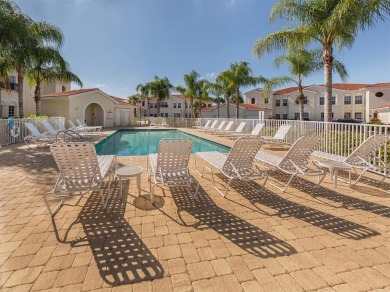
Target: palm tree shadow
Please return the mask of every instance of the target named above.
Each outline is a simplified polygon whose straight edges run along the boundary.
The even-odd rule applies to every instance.
[[[257,208],[255,204],[260,204],[277,211],[277,216],[284,218],[288,216],[296,218],[320,228],[349,239],[358,240],[378,235],[380,234],[376,231],[366,227],[329,214],[282,198],[265,188],[260,193],[261,186],[255,182],[244,183],[237,181],[231,184],[232,188],[234,189],[251,202],[251,204]]]
[[[389,218],[390,216],[390,207],[371,202],[354,197],[349,196],[324,187],[316,184],[305,179],[303,183],[295,181],[291,184],[291,186],[315,198],[319,198],[318,197],[338,203],[344,208],[349,209],[357,209],[362,210],[381,216]],[[280,173],[274,173],[273,176],[279,180],[284,181],[287,179],[286,176]]]
[[[162,266],[130,225],[124,217],[126,202],[122,201],[118,192],[118,188],[115,188],[116,193],[111,197],[105,211],[101,205],[101,200],[98,192],[93,192],[88,199],[82,209],[76,221],[81,224],[84,232],[84,237],[74,241],[72,246],[78,246],[88,244],[92,252],[102,279],[107,283],[113,286],[134,283],[146,280],[151,280],[163,277],[164,271]]]
[[[189,213],[195,219],[196,223],[190,225],[196,229],[205,228],[211,228],[244,250],[259,257],[264,258],[286,256],[296,253],[296,250],[290,245],[283,241],[234,215],[219,207],[215,203],[201,186],[199,186],[199,192],[196,200],[189,196],[186,188],[182,187],[170,188],[171,192],[178,209],[179,217],[181,212]]]

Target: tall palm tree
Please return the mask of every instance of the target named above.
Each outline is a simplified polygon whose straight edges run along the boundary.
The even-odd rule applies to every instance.
[[[264,85],[263,92],[263,97],[268,98],[269,93],[276,88],[291,83],[295,83],[298,90],[298,94],[297,99],[300,106],[300,120],[303,121],[304,111],[303,79],[311,74],[320,70],[323,68],[322,55],[321,50],[314,50],[308,51],[304,49],[299,49],[293,48],[284,55],[278,56],[274,61],[275,65],[279,67],[287,64],[290,75],[286,76],[276,77],[268,80]],[[334,65],[333,70],[338,73],[344,82],[348,76],[346,68],[341,62],[334,60],[333,63]]]
[[[41,85],[52,82],[57,80],[65,82],[74,82],[81,87],[84,86],[82,82],[75,74],[71,72],[69,64],[65,61],[58,50],[49,46],[43,45],[39,45],[32,50],[29,61],[26,68],[26,73],[27,81],[30,86],[35,86],[34,95],[36,106],[36,115],[41,115]]]
[[[221,97],[224,95],[225,91],[225,90],[221,84],[215,83],[209,83],[208,85],[211,95],[212,93],[215,97],[213,100],[213,102],[217,104],[217,118],[219,118],[220,114],[220,104],[223,103],[224,103],[225,99]]]
[[[203,101],[209,98],[209,94],[208,96],[209,90],[209,83],[207,80],[201,79],[203,80],[198,80],[196,83],[196,97],[198,101],[198,117],[201,117],[201,109],[203,104],[202,100]]]
[[[332,97],[332,71],[334,58],[333,55],[333,48],[336,44],[340,49],[352,47],[359,30],[364,30],[375,25],[377,21],[385,20],[390,12],[390,0],[313,0],[309,1],[301,0],[279,0],[279,2],[273,6],[270,17],[271,23],[277,19],[286,20],[287,28],[258,40],[253,47],[253,52],[259,57],[268,52],[298,45],[306,45],[312,42],[319,42],[322,47],[322,58],[324,71],[325,101],[324,107],[325,121],[331,121],[332,107],[331,99]]]
[[[168,98],[169,98],[170,92],[175,89],[174,88],[167,77],[159,78],[158,76],[154,76],[154,80],[150,83],[150,90],[151,94],[155,96],[157,100],[157,115],[160,116],[160,112],[161,102],[162,101]]]
[[[220,73],[219,73],[216,78],[216,85],[219,86],[224,93],[224,98],[226,102],[226,115],[229,120],[230,117],[230,100],[233,94],[233,89],[230,82],[229,81],[229,73],[226,72],[228,71],[224,71]]]
[[[59,49],[63,43],[63,34],[59,28],[51,24],[42,21],[40,22],[32,22],[26,20],[26,25],[28,33],[25,37],[17,43],[9,43],[3,47],[4,51],[8,52],[8,56],[10,56],[10,60],[13,64],[13,66],[16,70],[18,75],[18,90],[19,112],[19,117],[23,117],[24,113],[23,99],[24,79],[28,65],[36,48],[41,45],[53,46],[53,48]]]
[[[239,63],[235,62],[230,64],[230,69],[221,73],[222,78],[228,81],[228,87],[232,90],[235,97],[236,107],[236,118],[239,119],[240,87],[245,86],[255,85],[259,83],[260,79],[252,76],[252,72],[249,66],[249,63],[245,62],[241,62]]]
[[[141,100],[145,100],[147,108],[148,116],[150,116],[149,98],[150,92],[150,83],[144,83],[146,84],[139,83],[136,88],[137,92],[139,92],[141,96]]]
[[[194,100],[197,96],[197,90],[198,86],[197,83],[198,79],[200,76],[199,72],[198,74],[194,69],[187,74],[184,75],[184,80],[185,86],[177,86],[175,91],[179,92],[185,96],[190,99],[191,111],[191,117],[195,116],[194,115],[194,105],[193,107]]]

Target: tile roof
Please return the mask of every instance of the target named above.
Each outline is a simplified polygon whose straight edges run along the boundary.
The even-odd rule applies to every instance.
[[[117,101],[120,105],[131,106],[136,106],[134,105],[129,103],[128,100],[121,98],[113,96],[109,96],[112,98]]]
[[[278,95],[283,95],[288,94],[294,92],[298,90],[298,87],[287,87],[289,88],[285,88],[280,90],[276,90],[274,93]]]
[[[345,90],[357,90],[362,89],[370,85],[368,84],[363,84],[345,83],[336,83],[332,85],[332,88],[336,89]]]
[[[59,96],[69,96],[78,94],[92,91],[99,90],[98,88],[90,88],[88,89],[84,89],[70,90],[54,93],[52,93],[44,95],[45,96],[54,96],[52,97]]]
[[[241,103],[240,106],[241,107],[250,110],[269,110],[269,109],[258,105],[245,103]],[[202,111],[206,111],[211,110],[215,108],[217,108],[217,106],[209,106],[211,107],[206,107],[202,108]],[[235,104],[231,103],[230,104],[231,106],[235,106]],[[223,104],[222,104],[219,106],[226,105],[226,103],[225,103]]]
[[[367,87],[379,87],[386,86],[390,86],[390,82],[386,82],[382,83],[378,83],[365,86]]]

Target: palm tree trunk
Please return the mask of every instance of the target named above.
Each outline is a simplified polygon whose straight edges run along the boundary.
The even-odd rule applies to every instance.
[[[191,114],[191,118],[195,117],[194,116],[194,110],[193,103],[193,99],[191,96],[190,101],[191,108],[190,112]]]
[[[160,101],[157,97],[157,117],[160,117],[160,110],[161,104],[160,106]]]
[[[333,48],[330,46],[323,48],[323,53],[324,75],[324,85],[325,89],[324,100],[324,121],[329,123],[332,119],[332,70],[333,56],[332,51],[333,53]]]
[[[229,96],[225,94],[226,106],[227,119],[231,118],[230,117],[230,99],[229,101],[230,97]]]
[[[219,107],[220,103],[218,101],[217,106],[217,117],[219,120]]]
[[[300,121],[303,121],[304,111],[304,99],[303,88],[301,83],[301,79],[299,75],[298,93],[299,91],[298,100],[300,107]]]
[[[147,109],[148,117],[150,117],[150,104],[149,97],[146,98],[147,104]]]
[[[41,115],[41,95],[40,84],[38,81],[34,92],[34,97],[36,105],[36,115]]]
[[[236,91],[236,118],[239,119],[239,88],[237,88]]]
[[[199,115],[199,118],[201,118],[201,111],[202,105],[201,98],[199,98],[199,107],[198,111]]]
[[[24,68],[20,67],[19,67],[17,71],[18,75],[18,96],[19,114],[19,118],[22,118],[24,115],[24,108],[23,99],[24,91],[23,93],[24,83]]]
[[[184,103],[184,118],[187,118],[187,114],[186,111],[187,103],[185,98]]]

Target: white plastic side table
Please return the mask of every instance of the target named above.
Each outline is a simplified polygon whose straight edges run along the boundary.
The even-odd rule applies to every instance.
[[[124,166],[116,169],[115,172],[116,176],[119,178],[119,182],[120,194],[123,199],[122,184],[122,179],[130,179],[131,177],[135,177],[137,178],[137,182],[138,194],[140,197],[141,193],[141,173],[143,172],[143,168],[139,166]]]
[[[337,182],[338,170],[348,170],[349,172],[349,180],[348,182],[350,187],[351,185],[351,166],[347,164],[342,162],[332,161],[318,161],[316,162],[318,166],[328,168],[330,172],[331,178],[331,179],[333,182],[335,187],[337,187]]]

